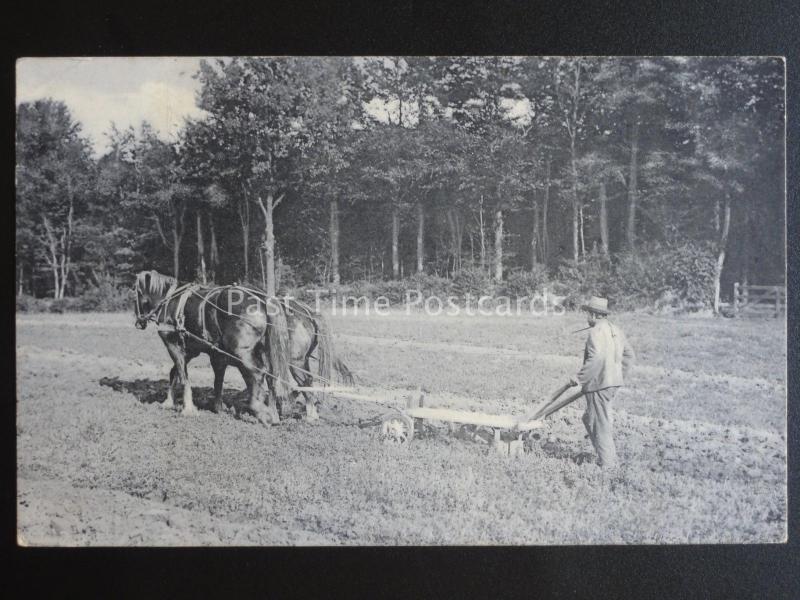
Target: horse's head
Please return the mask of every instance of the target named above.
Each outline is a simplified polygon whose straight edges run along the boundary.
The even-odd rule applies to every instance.
[[[149,271],[143,271],[137,274],[134,286],[135,302],[134,308],[136,320],[134,325],[141,330],[145,329],[154,312],[172,287],[177,283],[175,279],[153,270]]]

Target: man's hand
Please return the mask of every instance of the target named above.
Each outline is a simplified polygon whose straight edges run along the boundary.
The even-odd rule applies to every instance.
[[[571,378],[568,383],[572,387],[578,386],[579,384],[579,383],[575,378]]]

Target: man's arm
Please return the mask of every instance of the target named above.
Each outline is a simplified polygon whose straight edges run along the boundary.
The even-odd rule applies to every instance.
[[[595,337],[592,332],[588,337],[586,345],[584,363],[582,367],[574,379],[583,387],[590,381],[599,375],[603,367],[603,363],[600,349],[595,341]]]

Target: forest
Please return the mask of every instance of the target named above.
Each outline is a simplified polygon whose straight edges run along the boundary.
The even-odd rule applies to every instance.
[[[98,157],[67,104],[50,98],[18,104],[16,119],[16,289],[19,309],[47,297],[68,307],[123,308],[136,271],[153,268],[187,281],[254,284],[275,295],[318,286],[367,294],[413,288],[518,295],[546,287],[573,299],[591,293],[608,294],[620,308],[632,308],[664,301],[719,311],[736,281],[779,286],[785,279],[785,217],[784,62],[778,58],[405,57],[297,57],[209,59],[200,62],[196,101],[203,117],[186,119],[177,137],[167,139],[146,122],[135,128],[108,127],[108,151]]]

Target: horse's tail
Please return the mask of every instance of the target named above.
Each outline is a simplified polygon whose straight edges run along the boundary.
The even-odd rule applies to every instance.
[[[267,347],[267,353],[270,365],[270,370],[274,383],[274,392],[278,398],[288,398],[292,390],[292,383],[293,379],[290,370],[290,346],[287,320],[279,301],[274,298],[267,298],[267,317],[268,323],[265,333],[265,340]]]
[[[341,382],[351,385],[354,383],[354,378],[352,373],[346,365],[336,353],[334,347],[331,331],[327,321],[323,315],[317,314],[314,319],[317,328],[318,354],[319,369],[320,377],[325,381],[330,383],[332,371],[335,370]]]

